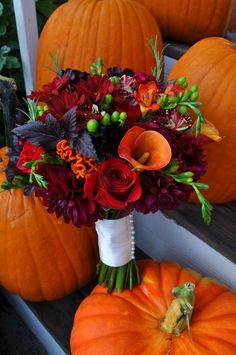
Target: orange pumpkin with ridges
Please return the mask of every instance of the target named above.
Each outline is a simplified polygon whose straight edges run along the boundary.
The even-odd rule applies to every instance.
[[[55,215],[49,214],[43,206],[39,198],[32,196],[24,196],[22,189],[17,189],[0,193],[0,258],[1,262],[0,273],[0,284],[5,287],[8,291],[15,293],[27,300],[32,301],[52,300],[60,298],[71,293],[77,289],[85,285],[95,277],[96,267],[96,263],[98,259],[97,236],[94,228],[77,228],[71,224],[67,224],[63,221],[57,219]],[[6,180],[3,170],[8,160],[5,154],[7,150],[5,147],[0,150],[0,184]]]
[[[236,0],[199,0],[195,1],[187,0],[136,0],[147,8],[153,15],[156,19],[160,27],[163,37],[174,40],[189,43],[193,43],[210,36],[221,36],[229,30],[236,30],[236,18],[235,14],[236,8]]]
[[[105,72],[108,67],[119,66],[124,69],[127,67],[136,71],[145,71],[150,72],[155,63],[151,50],[148,45],[148,37],[158,35],[158,49],[162,51],[162,40],[159,28],[154,18],[143,6],[132,0],[71,0],[57,8],[55,12],[51,15],[43,29],[39,39],[36,76],[37,76],[37,88],[51,80],[55,74],[49,54],[58,55],[63,68],[71,68],[78,69],[82,71],[89,71],[90,65],[97,61],[97,57],[102,57]]]
[[[185,76],[190,86],[195,83],[199,83],[199,100],[203,102],[201,110],[205,119],[213,123],[219,131],[222,140],[218,143],[208,144],[205,145],[207,153],[208,169],[207,173],[203,176],[202,180],[210,186],[209,190],[204,190],[204,194],[209,201],[216,203],[222,203],[235,200],[236,196],[236,186],[235,182],[236,176],[235,151],[236,131],[236,102],[235,98],[236,86],[236,44],[222,38],[216,37],[212,37],[199,41],[194,45],[174,64],[169,75],[169,79],[177,78],[181,76]]]
[[[157,263],[151,260],[144,260],[139,263],[142,277],[142,282],[140,286],[135,286],[132,291],[126,290],[121,293],[108,294],[105,288],[97,286],[90,295],[81,304],[76,313],[71,335],[71,355],[119,355],[123,354],[136,355],[168,355],[204,355],[232,355],[236,353],[236,294],[232,292],[212,279],[204,277],[190,269],[181,268],[178,264],[167,262]],[[190,322],[190,332],[186,327],[179,336],[166,333],[164,329],[172,330],[166,327],[167,319],[167,311],[169,307],[168,322],[172,318],[180,323],[174,312],[170,314],[175,308],[170,309],[172,302],[172,288],[187,282],[195,283],[195,303]]]

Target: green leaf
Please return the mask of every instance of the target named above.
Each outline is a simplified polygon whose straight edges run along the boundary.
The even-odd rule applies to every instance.
[[[2,56],[1,57],[1,52],[0,54],[0,72],[2,70],[6,63],[6,58]]]
[[[0,55],[4,55],[9,53],[11,49],[9,46],[4,45],[4,47],[3,45],[0,49]]]
[[[174,103],[168,103],[162,107],[164,108],[162,109],[168,109],[166,110],[171,109],[177,107],[177,102],[172,102]]]
[[[7,28],[6,24],[1,22],[0,20],[0,36],[4,36],[6,34]]]
[[[161,170],[164,174],[172,174],[174,173],[179,169],[180,165],[179,161],[177,160],[171,160],[168,165]]]
[[[3,14],[4,7],[1,1],[0,4],[0,16],[4,15]]]
[[[36,4],[37,11],[41,13],[44,17],[48,18],[56,8],[56,6],[57,5],[53,4],[52,0],[45,0],[41,1],[37,1]]]
[[[34,178],[39,186],[44,188],[47,189],[47,187],[48,183],[44,180],[43,176],[38,174],[34,172],[31,172],[31,174]]]
[[[17,57],[11,56],[7,56],[6,59],[6,63],[5,65],[7,69],[20,68],[21,65]]]
[[[152,67],[151,69],[152,74],[158,82],[160,79],[164,64],[164,51],[166,47],[166,45],[163,49],[161,53],[159,53],[158,48],[158,38],[156,34],[155,39],[151,38],[153,37],[149,38],[149,43],[152,50],[156,65],[153,69]]]
[[[213,207],[206,199],[198,189],[195,182],[191,184],[193,188],[194,189],[197,196],[202,205],[201,208],[202,217],[204,221],[206,224],[210,224],[211,220]]]
[[[195,182],[195,184],[194,182],[195,186],[201,189],[207,189],[210,187],[208,185],[203,183]]]

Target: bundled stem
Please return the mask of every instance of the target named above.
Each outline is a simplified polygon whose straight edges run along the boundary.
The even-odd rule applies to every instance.
[[[99,285],[104,285],[102,286],[107,287],[108,293],[110,293],[114,290],[121,292],[126,288],[131,290],[135,284],[139,285],[141,282],[140,274],[138,266],[135,260],[133,259],[126,264],[121,266],[115,267],[109,266],[100,261],[97,267],[98,281]]]

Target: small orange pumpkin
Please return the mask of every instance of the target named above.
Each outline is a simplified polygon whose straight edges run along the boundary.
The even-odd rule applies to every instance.
[[[164,38],[190,43],[194,43],[206,37],[215,36],[222,36],[229,30],[236,30],[236,18],[235,14],[236,8],[236,4],[235,0],[219,0],[215,1],[209,0],[199,0],[195,1],[187,0],[172,0],[168,1],[164,0],[136,0],[146,7],[153,15],[156,19],[159,25]]]
[[[209,201],[216,203],[222,203],[234,200],[236,199],[236,186],[235,182],[236,176],[235,151],[236,147],[235,143],[236,139],[236,102],[235,98],[236,86],[236,44],[222,38],[216,37],[211,37],[198,42],[189,49],[174,65],[169,75],[169,79],[177,78],[181,76],[185,76],[190,86],[195,83],[199,83],[199,100],[203,102],[201,110],[205,119],[213,123],[218,130],[222,140],[217,143],[204,145],[207,152],[208,170],[202,180],[211,187],[203,193]]]
[[[97,237],[94,228],[77,228],[71,224],[67,224],[48,213],[41,203],[40,199],[32,196],[25,197],[21,189],[10,190],[0,194],[0,258],[1,262],[0,273],[0,284],[5,287],[8,291],[15,293],[27,300],[32,301],[53,300],[69,294],[88,283],[95,275],[98,258]],[[3,168],[6,164],[8,159],[5,154],[8,148],[2,148],[0,151],[0,184],[6,180]]]
[[[134,287],[132,291],[126,290],[120,293],[107,294],[107,290],[97,285],[92,293],[81,304],[77,310],[71,335],[71,355],[88,355],[92,354],[101,355],[119,355],[123,354],[136,355],[168,354],[175,355],[232,355],[236,353],[236,294],[232,292],[212,279],[204,277],[190,269],[181,268],[178,264],[167,262],[157,263],[151,260],[144,260],[139,263],[142,276],[142,284]],[[183,314],[182,304],[173,303],[172,289],[186,282],[191,282],[195,284],[195,304],[190,322],[190,333],[186,327],[179,336],[170,333],[181,326],[182,319],[178,319],[179,313]]]
[[[42,31],[39,39],[37,63],[36,75],[37,87],[40,87],[49,81],[56,75],[49,54],[58,55],[63,68],[71,68],[78,69],[82,71],[89,71],[90,65],[97,61],[97,57],[102,57],[105,72],[108,67],[119,66],[124,69],[128,67],[136,71],[145,71],[150,72],[155,65],[154,59],[151,50],[148,45],[148,38],[152,36],[158,36],[158,50],[162,51],[162,37],[158,26],[153,16],[141,5],[135,1],[129,0],[69,0],[68,2],[58,7],[48,20]]]

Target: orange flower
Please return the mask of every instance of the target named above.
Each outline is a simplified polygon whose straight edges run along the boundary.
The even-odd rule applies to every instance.
[[[61,159],[66,161],[69,162],[75,160],[75,154],[76,156],[75,150],[74,150],[69,146],[68,141],[64,139],[64,140],[59,141],[57,144],[57,153],[61,158]]]
[[[201,126],[200,134],[204,136],[207,139],[205,140],[209,140],[213,141],[218,142],[222,140],[221,135],[220,137],[218,129],[210,122],[210,121],[206,120],[206,124],[202,123]],[[196,120],[193,125],[193,128],[195,128],[196,124]]]
[[[160,105],[153,101],[156,99],[156,98],[158,90],[157,84],[153,81],[152,81],[145,84],[140,84],[138,88],[138,91],[134,91],[134,96],[140,106],[140,109],[143,115],[145,115],[147,111],[151,110],[155,111],[159,109]]]
[[[168,84],[165,90],[164,94],[171,96],[177,96],[179,92],[183,92],[186,90],[184,89],[177,83],[171,83],[169,84]]]
[[[171,148],[168,142],[163,135],[155,131],[151,130],[146,130],[137,126],[135,126],[128,130],[122,139],[118,148],[118,153],[120,157],[125,159],[133,165],[135,169],[140,170],[159,170],[168,164],[171,158]]]
[[[89,158],[83,156],[74,149],[72,149],[69,145],[67,140],[62,140],[58,142],[57,147],[57,153],[61,158],[62,159],[68,162],[71,162],[71,169],[78,179],[80,178],[84,179],[88,175],[97,170],[97,165],[96,161]]]

